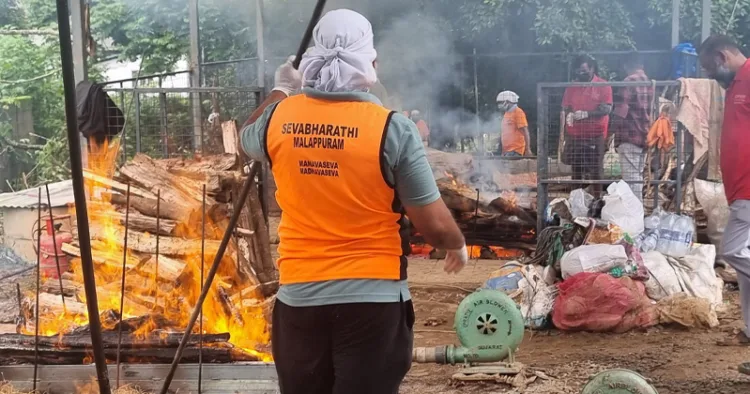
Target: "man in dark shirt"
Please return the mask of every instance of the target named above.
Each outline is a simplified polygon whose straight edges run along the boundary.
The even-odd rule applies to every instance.
[[[640,201],[643,197],[643,176],[645,156],[646,139],[651,123],[651,110],[653,103],[654,90],[652,86],[641,85],[643,86],[629,86],[619,89],[615,102],[615,107],[613,111],[612,128],[615,135],[615,141],[620,158],[622,174],[622,179],[629,183],[633,192]],[[623,80],[627,82],[648,82],[649,80],[644,70],[643,64],[637,54],[631,54],[625,62],[624,67],[627,77]]]

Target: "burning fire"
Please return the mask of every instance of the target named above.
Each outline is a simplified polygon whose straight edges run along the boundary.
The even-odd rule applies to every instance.
[[[444,171],[445,176],[449,179],[451,180],[451,182],[454,186],[458,186],[458,183],[454,175],[448,172],[449,171]]]
[[[157,277],[153,262],[138,258],[138,254],[131,249],[127,255],[137,263],[127,265],[124,298],[123,320],[136,317],[151,316],[133,333],[138,339],[165,330],[177,332],[183,331],[200,295],[201,261],[200,252],[179,258],[187,265],[176,283],[168,283]],[[266,361],[272,361],[271,355],[258,351],[270,342],[270,335],[261,302],[262,297],[258,290],[242,279],[227,261],[223,261],[208,297],[203,305],[203,330],[205,334],[229,333],[231,344]],[[90,225],[101,230],[97,240],[92,240],[92,249],[109,257],[114,261],[123,261],[122,241],[125,228],[120,222],[120,215],[110,201],[112,195],[101,185],[86,179]],[[103,313],[110,310],[120,313],[122,265],[95,263],[95,270],[99,311]],[[88,324],[88,315],[71,313],[67,311],[58,315],[44,314],[40,316],[40,336],[64,335],[74,328]],[[95,148],[89,155],[88,171],[108,179],[112,179],[119,150],[119,139]],[[201,239],[201,226],[188,225],[186,217],[184,225],[178,225],[178,237]],[[83,283],[80,262],[74,260],[72,267],[74,276]],[[112,329],[120,319],[101,318],[104,329]],[[205,254],[204,259],[204,278],[214,258],[213,255]],[[206,230],[216,228],[213,223],[207,223]],[[236,306],[235,311],[227,307],[228,302]],[[229,261],[230,249],[224,258]]]

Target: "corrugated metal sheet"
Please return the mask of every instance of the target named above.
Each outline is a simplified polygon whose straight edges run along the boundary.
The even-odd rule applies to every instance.
[[[39,188],[33,188],[11,193],[4,193],[0,194],[0,208],[33,208],[37,207]],[[71,179],[70,180],[49,184],[50,196],[52,207],[63,207],[74,203],[74,196]],[[47,195],[44,187],[41,188],[42,198],[42,203],[45,207],[47,203]]]

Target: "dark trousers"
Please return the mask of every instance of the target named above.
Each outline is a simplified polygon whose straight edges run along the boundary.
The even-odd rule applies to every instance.
[[[397,394],[401,382],[410,368],[412,359],[414,313],[412,301],[396,303],[364,303],[342,304],[312,307],[291,307],[277,300],[273,309],[272,349],[282,394]]]
[[[603,180],[603,160],[605,152],[605,141],[602,136],[597,138],[572,138],[566,142],[566,151],[567,159],[571,166],[573,171],[572,179],[584,181],[589,180]],[[591,184],[582,183],[581,188],[591,187],[591,193],[596,197],[601,196],[602,184]]]

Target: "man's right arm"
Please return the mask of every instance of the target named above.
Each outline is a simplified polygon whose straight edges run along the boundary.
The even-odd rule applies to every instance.
[[[430,245],[438,249],[451,250],[461,249],[466,245],[463,235],[441,197],[431,169],[419,134],[414,124],[401,114],[396,113],[392,117],[387,136],[384,151],[389,169],[388,173],[394,177],[388,180],[395,183],[396,191],[402,203],[411,222]]]

